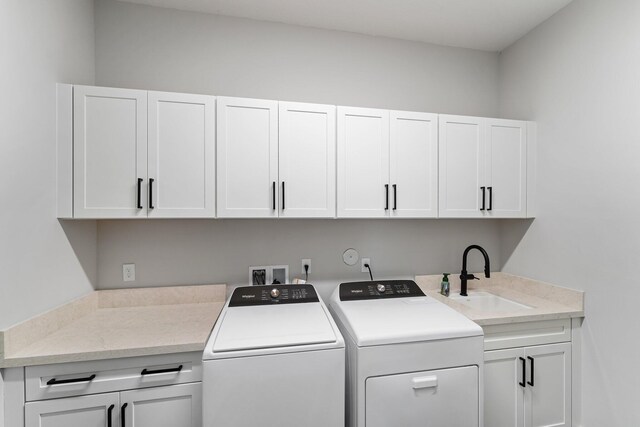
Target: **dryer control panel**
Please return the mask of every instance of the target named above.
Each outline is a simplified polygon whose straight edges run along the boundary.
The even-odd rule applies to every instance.
[[[255,286],[239,287],[234,290],[229,303],[229,307],[235,307],[265,305],[300,303],[319,302],[318,296],[313,286],[309,284],[304,284],[300,285],[275,285]]]
[[[384,280],[382,281],[350,282],[340,284],[339,295],[341,301],[363,300],[372,299],[399,298],[406,297],[424,297],[425,295],[415,282],[411,280]]]

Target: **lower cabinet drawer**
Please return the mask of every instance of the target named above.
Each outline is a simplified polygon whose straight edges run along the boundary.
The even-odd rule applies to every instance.
[[[483,326],[484,334],[484,351],[530,346],[567,342],[571,341],[571,319],[555,319],[557,320],[537,321],[498,325]]]
[[[31,401],[100,393],[159,386],[202,381],[202,354],[198,352],[189,353],[106,360],[25,367],[25,376],[26,400]]]

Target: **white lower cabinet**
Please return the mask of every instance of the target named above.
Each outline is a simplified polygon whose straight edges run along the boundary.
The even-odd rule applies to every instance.
[[[126,391],[120,394],[121,404],[121,418],[124,417],[125,425],[120,427],[200,427],[202,423],[202,383],[194,383],[155,388]]]
[[[119,393],[110,393],[51,400],[25,403],[25,427],[93,427],[118,426],[117,417],[119,405]]]
[[[524,427],[524,392],[518,382],[521,377],[521,366],[518,362],[520,357],[524,357],[524,351],[521,347],[516,349],[498,350],[485,352],[485,363],[484,367],[485,379],[484,383],[485,403],[484,415],[485,419],[485,427]]]
[[[24,369],[25,427],[202,427],[202,365],[200,352],[176,354],[27,367]]]
[[[555,344],[485,351],[484,410],[485,427],[571,427],[571,342]]]
[[[202,423],[202,383],[193,383],[145,389],[133,390],[116,393],[100,394],[25,403],[25,427],[191,427],[200,427]]]
[[[571,426],[571,344],[566,343],[526,348],[525,353],[527,361],[534,367],[531,377],[532,385],[528,383],[526,392],[527,402],[525,406],[525,426],[539,427],[546,426]]]

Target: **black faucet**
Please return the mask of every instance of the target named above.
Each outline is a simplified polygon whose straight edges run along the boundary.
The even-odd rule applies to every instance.
[[[490,262],[489,257],[487,253],[481,246],[477,245],[469,245],[465,250],[463,254],[462,270],[460,275],[461,283],[461,289],[460,296],[467,296],[467,280],[479,279],[473,275],[467,273],[467,256],[470,250],[474,249],[478,249],[482,254],[484,258],[485,263],[484,272],[486,278],[490,278]]]

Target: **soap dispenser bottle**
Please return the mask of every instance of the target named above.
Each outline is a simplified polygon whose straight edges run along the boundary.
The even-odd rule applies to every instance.
[[[450,285],[448,277],[450,273],[443,273],[443,276],[441,284],[441,288],[440,293],[444,296],[448,297],[450,293]]]

